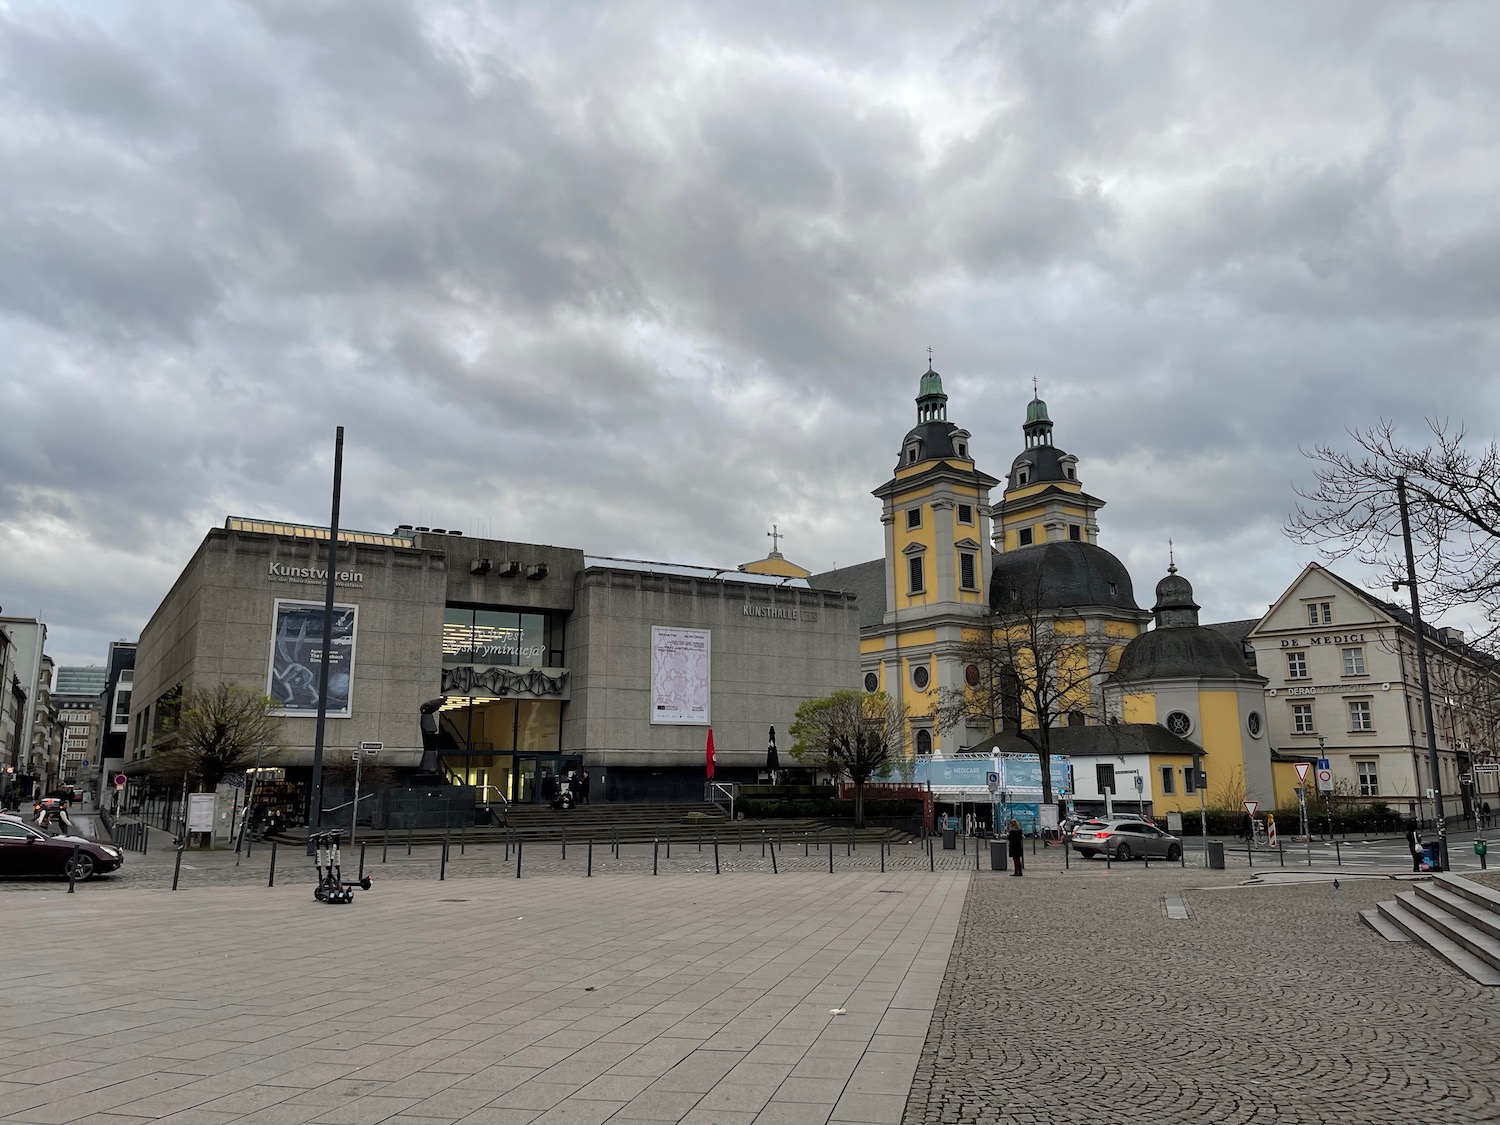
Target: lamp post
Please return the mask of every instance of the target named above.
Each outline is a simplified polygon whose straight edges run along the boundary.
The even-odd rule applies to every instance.
[[[1438,870],[1448,870],[1448,850],[1441,774],[1434,721],[1430,683],[1426,654],[1426,647],[1415,568],[1405,477],[1398,474],[1396,481],[1407,577],[1393,582],[1392,589],[1408,586],[1415,637],[1415,650],[1429,759],[1435,824],[1439,839]]]

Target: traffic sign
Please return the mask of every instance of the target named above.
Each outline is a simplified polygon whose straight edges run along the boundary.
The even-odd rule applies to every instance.
[[[1000,780],[1000,776],[998,772],[988,771],[986,775],[986,780],[989,791],[993,794],[998,790]]]
[[[1331,769],[1331,760],[1321,757],[1316,761],[1317,769],[1321,771]]]
[[[1143,778],[1138,772],[1134,778],[1134,784],[1137,791],[1139,792],[1143,791]]]
[[[1333,782],[1333,775],[1331,769],[1320,767],[1318,771],[1318,787],[1320,791],[1327,792],[1332,792],[1334,787]]]
[[[1247,814],[1253,818],[1258,808],[1258,801],[1254,800],[1246,800],[1244,803],[1244,807],[1246,808]]]
[[[377,752],[383,749],[383,742],[377,741],[362,741],[359,748],[364,751],[373,751]]]
[[[122,772],[113,776],[113,784],[117,787],[124,787],[127,783],[127,777]]]
[[[1306,776],[1310,768],[1310,764],[1305,762],[1299,762],[1294,765],[1300,782],[1305,784]]]

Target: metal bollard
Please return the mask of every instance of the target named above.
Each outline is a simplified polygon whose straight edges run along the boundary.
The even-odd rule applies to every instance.
[[[461,835],[460,854],[462,855],[466,854],[466,824],[460,826]]]
[[[829,873],[834,874],[834,867],[833,850],[831,841],[828,848],[828,857]]]
[[[879,846],[880,855],[880,869],[881,873],[885,873],[885,863],[887,843],[883,838]]]
[[[269,870],[268,887],[274,887],[274,883],[277,853],[277,844],[274,840],[272,843],[272,850]]]
[[[1063,848],[1065,863],[1065,870],[1070,870],[1070,855],[1071,847],[1065,839],[1063,843]]]
[[[779,870],[776,849],[773,848],[771,852],[771,857],[773,869],[773,874],[779,874]]]
[[[670,861],[671,855],[671,842],[670,833],[665,833],[665,858]]]
[[[1247,838],[1246,844],[1247,850],[1247,860],[1249,867],[1253,868],[1253,852],[1250,839]]]
[[[517,836],[515,849],[516,861],[516,877],[518,880],[522,878],[522,868],[523,846],[524,841]]]
[[[805,858],[809,856],[809,842],[808,833],[805,829],[804,834],[804,856]]]
[[[366,843],[361,842],[360,847],[358,870],[358,874],[357,878],[361,881],[364,877],[366,857]]]
[[[587,854],[586,877],[591,877],[592,871],[592,860],[593,842],[591,836],[588,841]]]
[[[389,830],[383,831],[382,846],[382,850],[381,865],[386,864],[388,852]]]
[[[564,826],[561,830],[561,859],[565,861],[566,859],[566,829]]]
[[[933,837],[929,835],[927,839],[930,871],[935,872],[935,853],[933,849]]]
[[[1285,856],[1284,845],[1278,842],[1278,847],[1280,863],[1281,868],[1285,866]]]
[[[446,874],[446,865],[448,857],[449,847],[448,841],[445,839],[442,845],[440,856],[440,872],[439,877],[441,881],[445,880]]]
[[[975,870],[977,871],[981,870],[981,850],[976,840],[976,845],[974,853],[975,859]]]
[[[653,876],[657,875],[658,871],[658,840],[653,837]]]
[[[1337,865],[1341,866],[1342,865],[1340,841],[1335,840],[1335,842]]]
[[[407,854],[409,858],[412,854],[412,846],[413,828],[409,826],[408,834]]]
[[[178,848],[174,865],[174,871],[171,890],[176,891],[178,888],[178,883],[181,865],[183,848],[179,846]]]
[[[761,830],[761,837],[760,841],[761,849],[761,858],[766,858],[766,838],[764,830]]]
[[[71,894],[75,893],[75,884],[77,864],[80,848],[79,844],[74,844],[72,855],[68,868],[68,889],[67,893]]]
[[[1186,865],[1185,852],[1185,848],[1179,847],[1179,852],[1180,866],[1185,869]]]
[[[715,863],[715,873],[720,875],[720,867],[719,844],[718,835],[716,830],[713,840],[713,847]]]
[[[1143,853],[1142,857],[1144,862],[1145,869],[1149,870],[1150,862],[1149,853],[1143,849]]]
[[[701,824],[696,826],[696,837],[697,851],[701,853],[703,846],[701,828]]]
[[[743,828],[737,828],[737,840],[738,850],[743,851]]]
[[[1108,848],[1104,849],[1104,854],[1106,861],[1106,871],[1112,870],[1112,858]]]

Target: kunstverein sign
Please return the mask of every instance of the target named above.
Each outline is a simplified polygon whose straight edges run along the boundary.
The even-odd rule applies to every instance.
[[[322,646],[324,608],[322,603],[277,599],[276,604],[267,692],[274,702],[273,714],[287,716],[308,716],[317,714],[320,673],[323,659]],[[357,606],[335,604],[328,681],[327,717],[348,718],[351,713],[352,684],[355,656]]]
[[[650,723],[676,725],[710,725],[710,632],[706,630],[677,629],[653,626],[650,705]]]
[[[311,566],[295,565],[272,561],[269,566],[268,581],[275,582],[318,584],[326,584],[327,570]],[[363,586],[363,572],[349,570],[338,570],[334,572],[335,585]]]

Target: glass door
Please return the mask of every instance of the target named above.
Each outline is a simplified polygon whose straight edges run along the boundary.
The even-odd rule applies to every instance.
[[[532,804],[538,801],[537,773],[538,761],[535,756],[517,756],[516,760],[515,791],[512,798],[516,804]]]

